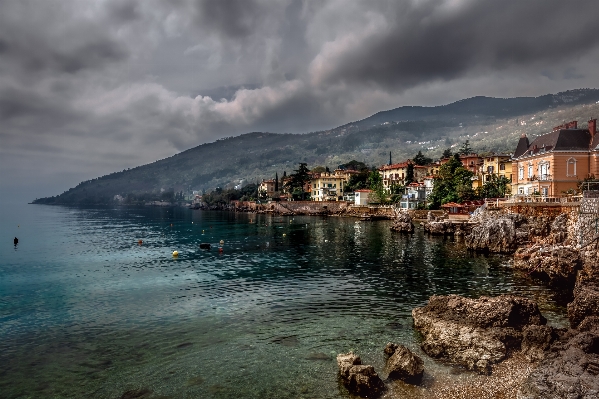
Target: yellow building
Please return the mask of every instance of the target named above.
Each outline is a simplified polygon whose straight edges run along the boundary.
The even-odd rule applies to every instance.
[[[490,180],[493,175],[499,178],[504,176],[510,183],[507,192],[511,193],[512,171],[512,159],[511,155],[503,154],[495,154],[484,157],[479,181],[481,185]]]
[[[381,175],[383,184],[385,191],[389,192],[392,186],[404,186],[408,183],[406,181],[408,169],[408,165],[413,164],[413,182],[422,182],[428,174],[429,168],[425,166],[414,165],[412,161],[409,160],[405,162],[383,166],[378,169]]]
[[[319,174],[314,174],[310,183],[311,189],[311,196],[313,201],[336,201],[343,200],[343,189],[348,179],[346,181],[346,175],[333,173],[321,173]]]

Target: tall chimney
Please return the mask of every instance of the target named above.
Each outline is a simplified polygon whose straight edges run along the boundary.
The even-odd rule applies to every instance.
[[[597,119],[590,119],[588,122],[588,128],[591,135],[591,142],[592,142],[596,133],[597,133],[596,128]]]

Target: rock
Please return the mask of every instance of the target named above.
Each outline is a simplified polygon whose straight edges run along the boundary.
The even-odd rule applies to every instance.
[[[588,316],[599,316],[599,291],[594,287],[579,287],[576,293],[574,300],[567,305],[568,318],[572,327],[575,328]]]
[[[338,354],[337,361],[339,369],[339,373],[342,381],[349,391],[355,394],[366,397],[375,397],[381,394],[385,389],[384,384],[373,368],[373,366],[361,364],[361,359],[352,352],[345,354]]]
[[[523,338],[521,346],[522,352],[529,361],[533,362],[541,360],[544,358],[551,345],[558,337],[557,330],[549,326],[530,325],[524,328],[523,333]]]
[[[412,219],[410,215],[406,212],[400,212],[397,217],[391,228],[392,231],[400,232],[413,233],[414,231],[414,224],[412,223]]]
[[[570,285],[574,282],[577,271],[581,269],[582,263],[579,250],[572,246],[556,245],[547,245],[537,244],[530,247],[518,249],[514,255],[514,268],[522,270],[530,274],[539,276],[548,280],[552,283],[560,284],[565,283]]]
[[[529,325],[544,325],[547,321],[540,313],[537,305],[526,298],[510,295],[504,295],[497,297],[482,297],[477,300],[470,299],[454,295],[432,296],[427,305],[421,308],[415,308],[412,312],[415,327],[423,334],[424,340],[421,345],[422,349],[432,357],[442,357],[481,373],[489,373],[491,365],[502,360],[513,350],[519,349],[523,335],[522,330]]]
[[[551,351],[535,370],[531,373],[518,392],[517,399],[552,399],[571,398],[590,399],[599,397],[599,318],[588,319],[579,324],[585,329],[570,330],[558,341],[551,347]]]
[[[387,360],[387,369],[389,373],[389,378],[396,379],[400,379],[407,382],[418,383],[422,380],[424,369],[424,362],[420,357],[414,354],[407,348],[405,346],[388,343],[384,350],[385,354],[389,354],[391,352],[390,356]]]
[[[468,248],[477,251],[481,251],[497,253],[511,253],[515,251],[517,247],[516,227],[514,219],[507,217],[496,219],[485,219],[478,225],[473,227],[470,234],[465,237],[465,243]]]
[[[422,225],[425,232],[432,235],[446,235],[465,236],[469,234],[471,229],[470,224],[462,222],[453,222],[446,220],[440,220],[438,221],[427,221]]]
[[[390,356],[393,355],[393,354],[399,346],[399,345],[396,344],[391,342],[388,342],[384,349],[384,352],[386,356]]]

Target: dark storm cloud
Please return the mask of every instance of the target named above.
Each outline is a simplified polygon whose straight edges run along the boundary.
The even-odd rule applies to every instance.
[[[597,4],[595,0],[584,0],[573,3],[559,0],[542,0],[514,1],[498,0],[476,1],[452,1],[433,0],[427,1],[404,2],[391,9],[386,21],[379,26],[371,27],[364,35],[349,43],[333,42],[317,58],[311,67],[320,83],[352,82],[357,83],[374,83],[398,89],[404,89],[437,79],[448,80],[463,76],[471,71],[500,70],[512,67],[524,68],[541,64],[560,64],[564,61],[582,55],[599,44],[599,35],[595,34],[597,23],[596,13],[580,12],[593,9]]]
[[[596,0],[563,1],[555,0],[383,0],[372,2],[357,0],[302,1],[236,0],[0,0],[0,161],[4,161],[0,182],[36,168],[45,181],[23,174],[22,180],[31,187],[46,182],[53,173],[63,189],[99,175],[149,162],[215,139],[252,131],[304,132],[333,127],[402,105],[437,105],[476,95],[509,96],[542,94],[579,87],[596,87],[599,80],[599,37],[596,33]],[[76,180],[67,182],[59,177],[76,170]]]
[[[254,32],[265,16],[268,15],[267,5],[262,5],[253,0],[196,0],[195,4],[197,8],[196,22],[202,27],[219,33],[230,39],[243,39]]]

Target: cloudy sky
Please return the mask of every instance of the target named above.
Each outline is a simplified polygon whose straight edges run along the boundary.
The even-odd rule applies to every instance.
[[[219,138],[253,131],[304,132],[332,127],[401,105],[439,105],[476,95],[503,97],[539,95],[574,88],[599,87],[599,18],[596,0],[405,0],[387,1],[335,0],[328,1],[258,0],[0,0],[0,190],[25,199],[58,194],[84,180],[153,161]]]

